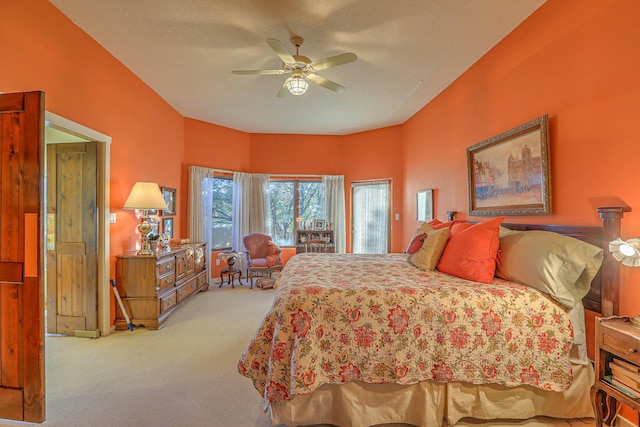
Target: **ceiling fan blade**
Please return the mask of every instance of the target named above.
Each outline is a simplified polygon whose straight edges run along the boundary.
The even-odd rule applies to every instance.
[[[357,60],[357,55],[353,53],[346,53],[330,57],[311,62],[308,67],[309,67],[316,71],[319,71],[334,67],[345,64],[353,62]]]
[[[286,85],[290,78],[289,78],[285,80],[285,81],[277,94],[277,97],[281,98],[286,96],[290,93]]]
[[[279,70],[233,70],[232,72],[233,74],[242,75],[271,75],[275,74],[279,75],[285,73],[285,71],[281,69]]]
[[[346,88],[339,84],[318,75],[310,73],[306,75],[307,79],[313,83],[333,91],[339,93],[344,92]]]
[[[269,45],[274,51],[281,60],[286,64],[294,64],[297,62],[292,55],[288,51],[285,47],[278,39],[268,38],[266,41]]]

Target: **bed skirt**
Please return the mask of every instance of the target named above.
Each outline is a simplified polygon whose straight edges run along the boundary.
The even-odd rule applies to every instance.
[[[320,424],[331,424],[342,427],[365,427],[388,424],[401,423],[424,427],[442,426],[445,419],[451,427],[463,418],[488,419],[526,419],[538,416],[561,418],[582,418],[594,416],[590,395],[590,388],[594,381],[594,368],[589,363],[585,365],[573,364],[574,379],[570,388],[563,392],[550,392],[527,386],[517,387],[507,387],[491,385],[474,385],[463,383],[444,384],[429,381],[407,386],[392,384],[371,384],[356,382],[339,385],[324,385],[309,395],[298,396],[291,400],[274,403],[271,408],[272,423],[293,426]]]

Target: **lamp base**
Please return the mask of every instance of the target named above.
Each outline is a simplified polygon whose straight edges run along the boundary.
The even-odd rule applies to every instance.
[[[143,241],[143,242],[140,249],[137,253],[137,255],[154,255],[155,253],[151,250],[151,246],[150,245],[147,241]]]
[[[639,316],[631,317],[629,318],[630,326],[631,326],[639,330],[640,330],[640,314]]]
[[[140,250],[137,253],[137,255],[152,255],[155,253],[151,249],[150,245],[147,239],[148,234],[153,230],[152,225],[147,221],[148,215],[147,209],[143,211],[142,219],[141,223],[138,225],[138,229],[142,237],[142,242]]]

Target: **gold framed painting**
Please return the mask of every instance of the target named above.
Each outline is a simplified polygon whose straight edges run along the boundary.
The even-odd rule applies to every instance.
[[[548,125],[548,116],[544,115],[472,146],[467,149],[467,162],[469,189],[469,215],[551,215],[551,188]]]

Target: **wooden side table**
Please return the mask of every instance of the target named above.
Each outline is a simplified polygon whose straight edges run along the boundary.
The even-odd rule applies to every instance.
[[[611,382],[611,364],[614,359],[619,359],[640,367],[640,330],[630,326],[628,318],[609,318],[607,319],[596,319],[596,338],[595,342],[596,372],[596,379],[591,391],[592,400],[596,414],[596,427],[614,426],[618,404],[623,403],[640,413],[640,399],[631,396]]]
[[[235,267],[236,262],[241,255],[241,254],[233,252],[218,253],[218,258],[222,260],[226,263],[228,267],[223,269],[220,274],[220,288],[224,283],[224,277],[226,276],[227,280],[227,284],[231,284],[231,287],[234,288],[234,283],[236,274],[238,277],[238,281],[241,286],[243,285],[241,281],[242,277],[242,271],[236,268]]]

